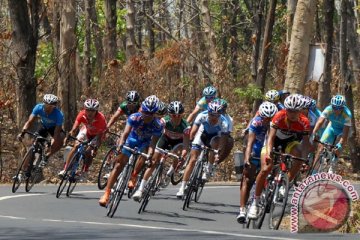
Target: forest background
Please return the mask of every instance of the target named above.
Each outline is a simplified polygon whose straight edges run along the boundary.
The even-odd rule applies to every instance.
[[[204,87],[211,84],[218,88],[219,96],[229,101],[229,114],[234,117],[235,127],[234,135],[237,139],[262,99],[265,91],[272,89],[284,89],[308,95],[317,100],[320,110],[328,105],[332,95],[339,93],[346,96],[347,103],[353,114],[351,134],[343,158],[343,173],[356,180],[360,169],[359,115],[360,24],[358,0],[168,0],[0,0],[0,123],[1,157],[3,165],[2,181],[8,182],[17,166],[17,160],[21,154],[22,147],[14,138],[27,119],[34,105],[41,100],[45,93],[57,94],[61,100],[61,108],[65,115],[65,130],[69,130],[84,100],[90,97],[99,99],[101,106],[100,110],[109,118],[116,109],[128,90],[137,90],[143,98],[154,93],[163,101],[181,100],[185,105],[187,114],[193,109]],[[322,48],[325,56],[324,71],[320,81],[306,81],[310,46],[317,45]],[[219,180],[234,180],[232,154],[222,168]],[[124,125],[122,120],[114,126],[113,131],[120,131]],[[241,149],[241,141],[234,147]],[[48,182],[56,182],[55,178],[49,178]]]

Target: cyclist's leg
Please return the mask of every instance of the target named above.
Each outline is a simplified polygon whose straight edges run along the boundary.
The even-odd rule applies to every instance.
[[[62,171],[60,171],[59,175],[62,175],[65,171],[70,162],[70,161],[75,153],[77,146],[81,143],[78,141],[76,141],[74,146],[73,147],[70,151],[67,157],[64,167]],[[81,141],[86,141],[87,139],[86,131],[86,127],[82,127],[79,132],[76,138]]]
[[[245,167],[243,171],[243,175],[242,182],[240,186],[240,209],[243,208],[244,210],[249,197],[249,193],[254,182],[255,181],[257,165],[251,162],[251,165],[247,167]],[[258,164],[260,164],[259,161]]]
[[[296,157],[301,157],[301,151],[300,146],[301,146],[300,142],[296,141],[291,141],[293,142],[288,143],[285,149],[285,153],[288,153]],[[292,162],[291,170],[290,168],[288,175],[289,177],[289,182],[291,182],[295,177],[300,169],[302,165],[302,162],[296,160]]]
[[[335,139],[334,130],[331,125],[331,121],[327,126],[322,135],[321,136],[320,140],[321,142],[333,144],[333,143]],[[323,149],[324,145],[319,143],[318,145],[317,152],[316,152],[313,164],[313,166],[317,166],[315,165],[318,164],[319,159],[321,152]]]
[[[266,150],[267,152],[266,147],[263,147],[261,151],[261,168],[256,178],[256,182],[255,197],[257,199],[260,197],[261,193],[263,190],[266,178],[272,169],[273,167],[273,162],[271,161],[267,162],[265,158],[266,154],[267,156]]]
[[[229,155],[234,145],[234,140],[230,135],[226,137],[228,138],[227,139],[226,144],[223,149],[221,153],[220,152],[219,161],[218,163],[220,163],[224,161]]]
[[[96,156],[98,147],[100,147],[101,143],[101,140],[99,136],[94,136],[96,137],[89,137],[91,140],[88,147],[87,148],[85,152],[85,157],[86,161],[83,167],[83,171],[86,172],[88,172],[88,170],[90,167],[95,156]]]
[[[171,151],[173,153],[179,156],[180,156],[184,148],[182,141],[181,139],[181,142],[174,145],[174,146]],[[171,175],[173,173],[177,166],[179,162],[178,159],[173,158],[172,163],[170,166],[169,171],[168,169],[167,175]]]
[[[54,127],[47,130],[48,134],[50,134],[52,138],[50,150],[47,154],[47,157],[49,157],[53,155],[55,153],[60,150],[63,145],[63,144],[65,137],[65,132],[60,128],[62,127],[57,127],[60,129],[58,129],[55,127]],[[58,133],[55,137],[55,131],[60,131],[59,134]]]

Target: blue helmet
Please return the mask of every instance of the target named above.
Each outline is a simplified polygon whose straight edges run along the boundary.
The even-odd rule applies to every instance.
[[[159,105],[158,107],[159,99],[154,95],[150,95],[152,96],[149,96],[142,102],[141,107],[142,111],[152,113],[156,113],[158,111]]]
[[[205,88],[204,89],[202,93],[203,96],[206,97],[215,97],[215,96],[217,92],[216,88],[213,87],[213,86],[209,86]]]
[[[345,103],[346,105],[345,97],[341,95],[336,95],[332,97],[331,101],[331,105],[332,105],[336,107],[341,107],[345,106]]]
[[[167,107],[165,103],[161,101],[159,101],[158,105],[158,109],[156,113],[160,115],[165,115],[167,112]]]
[[[311,99],[310,109],[315,109],[316,107],[316,106],[317,103],[315,99]]]
[[[208,108],[207,109],[209,113],[216,113],[220,114],[223,113],[224,109],[224,105],[220,102],[222,101],[218,99],[213,101],[212,101],[208,104]]]

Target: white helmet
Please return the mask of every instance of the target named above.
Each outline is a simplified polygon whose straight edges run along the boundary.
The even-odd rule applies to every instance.
[[[141,107],[143,112],[149,112],[153,113],[157,112],[157,111],[159,107],[159,99],[154,95],[150,95],[152,96],[148,96],[142,103]]]
[[[271,102],[275,102],[279,101],[280,97],[279,92],[276,90],[268,90],[270,91],[266,92],[265,96],[265,100]]]
[[[345,97],[341,95],[336,95],[332,97],[331,101],[331,105],[338,107],[341,107],[345,106],[346,102]]]
[[[204,88],[202,94],[205,97],[213,97],[215,96],[217,92],[216,88],[212,86],[207,86],[209,87]]]
[[[272,102],[264,101],[259,107],[259,115],[262,117],[266,118],[270,118],[274,116],[278,111],[278,110],[275,104],[271,103]]]
[[[43,98],[43,102],[47,104],[55,104],[59,102],[59,98],[56,96],[52,94],[45,94]]]
[[[292,94],[285,99],[284,104],[285,108],[288,110],[301,110],[303,105],[302,99],[302,95],[298,94]]]
[[[84,105],[85,109],[92,110],[98,110],[99,106],[99,101],[95,99],[87,99],[84,103]]]
[[[128,91],[126,95],[126,100],[129,102],[138,102],[140,98],[140,97],[137,91]]]

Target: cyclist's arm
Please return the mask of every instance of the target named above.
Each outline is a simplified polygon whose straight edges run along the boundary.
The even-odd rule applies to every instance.
[[[343,146],[345,145],[347,141],[350,128],[350,126],[346,126],[346,124],[343,129],[343,132],[338,143],[339,143]]]
[[[190,141],[193,141],[196,133],[197,133],[198,130],[200,126],[195,124],[194,124],[191,129],[190,134],[190,138],[189,136]]]
[[[313,132],[314,136],[321,127],[322,126],[326,119],[325,117],[319,117],[312,132]]]
[[[189,144],[189,136],[188,134],[184,134],[183,139],[183,149],[181,155],[182,158],[185,158],[188,150]]]
[[[69,133],[71,136],[74,136],[76,130],[79,128],[80,122],[76,120],[73,125],[72,128]]]
[[[31,114],[30,115],[27,121],[24,125],[22,131],[22,132],[26,131],[31,127],[33,123],[36,119],[37,117],[35,115]]]
[[[266,155],[270,155],[270,154],[272,151],[274,144],[274,142],[276,134],[277,129],[273,127],[270,127],[267,143],[267,150]]]
[[[118,119],[121,115],[122,113],[122,111],[118,110],[117,110],[113,116],[112,116],[107,125],[107,128],[110,128]]]
[[[248,136],[248,140],[245,154],[244,162],[246,163],[250,162],[251,152],[252,152],[253,144],[254,144],[256,139],[256,135],[255,133],[250,131]]]
[[[192,113],[188,116],[187,121],[188,123],[192,123],[194,120],[196,116],[201,110],[202,109],[198,106],[196,106]]]
[[[59,139],[61,131],[62,131],[62,126],[60,125],[56,126],[55,125],[54,134],[54,139]]]
[[[150,156],[153,156],[154,151],[156,144],[158,141],[160,137],[161,136],[157,136],[153,135],[151,139],[151,141],[148,149],[148,153],[146,153]]]
[[[121,135],[121,136],[118,142],[118,145],[124,145],[124,144],[130,133],[132,129],[132,126],[128,124],[126,124],[124,131]]]

